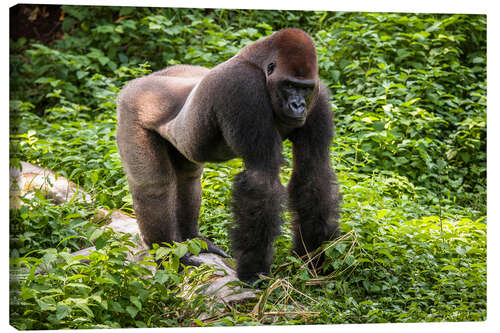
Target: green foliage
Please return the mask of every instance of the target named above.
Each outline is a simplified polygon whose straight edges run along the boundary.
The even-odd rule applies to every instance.
[[[103,328],[189,326],[194,318],[207,309],[202,294],[194,293],[189,301],[180,296],[185,284],[194,277],[203,276],[208,267],[202,267],[185,274],[179,274],[179,258],[189,251],[197,255],[203,245],[199,239],[164,247],[155,247],[139,262],[128,261],[129,248],[134,246],[129,234],[116,234],[111,231],[104,231],[94,226],[88,226],[81,236],[95,243],[96,250],[88,255],[74,257],[68,251],[49,248],[37,251],[39,256],[30,255],[11,259],[11,288],[14,292],[11,297],[10,319],[12,325],[21,330],[46,329]],[[158,266],[157,262],[161,262],[162,269],[158,269],[153,273],[152,269]],[[89,264],[84,264],[80,260],[86,260]]]
[[[55,205],[48,202],[40,191],[36,191],[32,197],[23,199],[23,204],[19,209],[11,210],[10,219],[10,255],[14,258],[18,258],[32,252],[41,249],[56,247],[60,249],[69,249],[73,251],[78,250],[88,244],[83,237],[79,233],[89,224],[89,220],[92,220],[92,209],[71,202],[60,205]]]
[[[338,121],[338,136],[343,142],[358,147],[369,155],[369,159],[360,171],[369,172],[374,169],[392,171],[408,178],[415,184],[435,192],[440,192],[463,203],[472,204],[478,208],[485,202],[486,178],[486,17],[474,15],[420,15],[340,13],[331,17],[331,25],[317,32],[318,48],[321,76],[332,84]]]
[[[323,268],[317,272],[309,270],[306,263],[291,256],[285,248],[290,245],[290,235],[280,236],[276,263],[273,270],[275,278],[286,279],[295,287],[317,301],[312,303],[303,298],[298,300],[312,305],[308,311],[319,313],[314,323],[354,323],[485,320],[486,306],[486,225],[484,217],[473,219],[461,215],[475,213],[450,207],[442,208],[447,212],[441,215],[428,215],[430,210],[422,207],[411,198],[411,193],[394,196],[394,180],[387,176],[363,177],[356,179],[344,179],[342,173],[340,179],[344,186],[343,225],[344,236],[333,242],[326,243],[322,250],[327,258]],[[270,301],[280,300],[278,296]]]
[[[77,183],[97,199],[95,206],[71,202],[58,207],[36,192],[24,197],[22,208],[10,211],[11,305],[11,324],[19,329],[33,329],[198,326],[486,320],[486,16],[476,15],[453,15],[190,9],[62,6],[65,14],[62,26],[64,37],[48,45],[22,39],[10,41],[10,159],[13,166],[22,160],[44,166]],[[204,245],[195,241],[157,247],[139,264],[127,260],[129,236],[98,229],[92,216],[98,207],[117,208],[132,212],[131,199],[115,143],[116,97],[122,86],[132,79],[169,65],[184,63],[211,67],[231,57],[242,47],[285,26],[299,26],[311,34],[316,44],[321,78],[330,88],[337,129],[330,156],[338,175],[343,195],[342,217],[343,239],[324,244],[325,266],[315,272],[289,252],[292,236],[289,215],[284,215],[283,233],[277,240],[272,276],[259,301],[227,307],[198,295],[188,302],[180,296],[183,284],[205,278],[208,269],[202,266],[186,274],[178,272],[180,257],[189,251],[196,254]],[[221,164],[207,164],[202,177],[203,193],[199,231],[229,252],[227,231],[232,219],[230,210],[231,180],[243,167],[240,159]],[[285,141],[281,182],[287,183],[292,167],[291,144]],[[72,259],[68,253],[94,244],[98,250],[85,257]],[[163,269],[151,274],[159,261]],[[199,319],[201,313],[209,314],[208,319]]]
[[[353,247],[344,262],[352,261],[350,269],[345,269],[335,276],[333,288],[325,297],[338,300],[340,295],[344,300],[325,302],[340,312],[338,321],[365,322],[450,321],[473,320],[484,320],[486,289],[486,225],[482,218],[475,220],[450,213],[439,216],[419,212],[419,206],[409,199],[394,199],[384,196],[384,184],[367,179],[350,190],[346,190],[345,198],[351,202],[344,205],[344,228],[354,230],[357,237],[346,245],[336,249],[331,255],[333,259],[347,255],[345,249],[348,245]],[[372,194],[382,190],[378,197]],[[331,265],[339,264],[337,259]]]

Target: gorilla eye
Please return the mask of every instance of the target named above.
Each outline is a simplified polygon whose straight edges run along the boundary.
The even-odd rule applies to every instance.
[[[273,72],[275,68],[276,64],[274,63],[270,63],[267,67],[267,75],[271,75]]]

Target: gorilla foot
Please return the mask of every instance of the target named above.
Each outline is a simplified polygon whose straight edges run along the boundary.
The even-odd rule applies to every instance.
[[[181,259],[180,257],[180,263],[184,265],[185,266],[199,266],[204,263],[201,259],[197,257],[190,253],[186,253]],[[179,268],[181,272],[181,270],[183,269]]]
[[[261,278],[261,276],[267,276],[268,274],[269,273],[262,272],[259,272],[255,273],[240,273],[238,274],[238,278],[243,282],[254,288],[263,288],[267,285],[265,279]]]
[[[308,266],[310,270],[317,271],[321,269],[321,274],[327,274],[330,272],[324,268],[324,264],[327,259],[321,247],[308,251],[303,242],[295,245],[292,250],[292,254],[295,254],[305,262],[308,262]],[[330,243],[341,237],[344,234],[339,227],[334,231],[333,231],[327,241]]]
[[[230,256],[223,251],[223,250],[216,246],[208,239],[202,236],[198,236],[197,238],[199,238],[206,242],[207,246],[207,249],[203,249],[202,248],[201,253],[211,253],[216,254],[225,258],[229,258]]]

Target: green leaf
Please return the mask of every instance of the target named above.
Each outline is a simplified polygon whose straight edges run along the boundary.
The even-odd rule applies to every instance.
[[[93,171],[90,175],[90,178],[93,184],[97,184],[97,183],[99,179],[99,170],[98,170],[94,172]]]
[[[454,250],[460,255],[464,255],[467,251],[466,249],[461,246],[456,246],[458,247]]]
[[[471,157],[469,153],[467,152],[460,152],[459,155],[464,162],[467,163],[471,160]]]
[[[199,254],[201,250],[201,246],[196,241],[192,241],[188,243],[188,248],[189,252],[195,255],[197,255]]]
[[[169,256],[172,252],[173,251],[169,248],[165,247],[158,247],[160,248],[156,249],[155,258],[157,261],[161,259],[163,259]]]
[[[22,300],[27,300],[35,297],[37,293],[36,291],[31,288],[22,287],[21,290],[20,296],[24,299]]]
[[[449,270],[458,271],[459,271],[458,268],[454,267],[456,266],[449,265],[447,265],[443,267],[442,266],[441,271]]]
[[[408,107],[409,106],[415,103],[420,100],[422,99],[420,98],[415,98],[413,99],[412,99],[408,101],[403,103],[402,106]]]
[[[95,231],[90,235],[89,240],[92,242],[96,240],[96,239],[100,237],[104,234],[104,230],[99,228],[100,229],[95,229]]]
[[[54,249],[50,249],[50,251],[47,251],[41,259],[43,264],[47,266],[50,265],[55,262],[57,258],[57,254],[55,250]]]
[[[159,30],[163,27],[162,26],[156,23],[150,22],[149,25],[149,29],[154,30]]]
[[[80,309],[91,318],[95,317],[94,316],[94,315],[90,308],[85,304],[81,303],[78,303],[74,306]]]
[[[377,249],[377,253],[383,254],[392,261],[392,260],[396,259],[394,257],[388,250],[384,249]]]
[[[177,258],[181,258],[182,257],[188,252],[188,248],[186,244],[182,243],[177,243],[175,247],[174,248],[173,253]]]
[[[59,320],[61,320],[67,317],[71,314],[71,307],[63,303],[59,302],[56,307],[56,318]]]
[[[392,110],[393,106],[392,104],[385,104],[387,105],[383,105],[382,108],[383,108],[385,112],[390,112]]]
[[[132,318],[135,318],[139,311],[137,308],[131,305],[130,305],[126,307],[126,311],[129,313]]]
[[[89,290],[92,289],[91,287],[84,284],[78,283],[70,283],[66,284],[66,287],[71,287],[87,289]]]
[[[89,72],[85,71],[77,71],[76,74],[77,78],[80,80],[86,76],[90,75],[89,74]]]
[[[99,238],[95,240],[95,246],[96,250],[100,250],[100,249],[104,248],[104,247],[106,244],[106,239],[103,237],[99,237]]]
[[[167,282],[169,279],[169,273],[165,270],[157,270],[155,274],[155,279],[159,284],[163,284]]]
[[[120,303],[115,301],[111,301],[111,308],[112,310],[120,313],[124,312],[124,311]]]
[[[142,304],[140,300],[137,296],[130,296],[130,300],[132,304],[133,303],[136,306],[138,310],[141,310],[142,308]]]
[[[341,74],[341,72],[337,70],[333,70],[331,74],[332,74],[332,78],[334,82],[338,82]]]
[[[346,243],[340,242],[336,244],[335,244],[334,248],[340,253],[344,254],[348,245]]]
[[[36,301],[38,305],[39,306],[41,311],[52,311],[56,309],[56,306],[50,302],[51,303],[44,301],[46,300],[41,299],[37,299]]]

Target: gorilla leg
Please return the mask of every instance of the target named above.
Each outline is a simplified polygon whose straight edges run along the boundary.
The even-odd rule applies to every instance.
[[[269,274],[273,256],[273,241],[280,231],[281,219],[280,220],[281,206],[284,191],[276,172],[250,170],[238,174],[235,180],[233,190],[233,207],[236,226],[230,231],[233,253],[238,262],[237,273],[240,280],[251,283],[257,280],[259,273]]]
[[[177,154],[174,163],[176,167],[177,182],[176,187],[176,218],[180,235],[182,241],[194,238],[199,238],[203,240],[207,243],[207,250],[202,250],[202,252],[214,253],[224,257],[229,257],[224,251],[217,247],[208,239],[200,235],[198,225],[199,213],[201,202],[201,186],[200,179],[202,172],[203,166],[191,162]]]
[[[170,154],[175,170],[176,185],[175,192],[175,214],[181,239],[184,240],[194,238],[199,236],[198,221],[199,213],[201,202],[201,185],[200,181],[203,165],[191,162],[179,153],[176,149],[172,147],[172,153]]]
[[[117,142],[133,199],[135,212],[141,234],[145,243],[149,248],[154,243],[181,241],[181,236],[178,231],[175,214],[176,178],[174,167],[169,154],[170,144],[157,134],[142,128],[137,128],[130,130],[125,126],[118,128],[117,136],[122,139]]]
[[[150,187],[146,186],[137,186],[129,182],[130,188],[134,203],[134,209],[141,234],[146,245],[150,248],[153,243],[162,244],[163,242],[170,243],[181,240],[177,228],[173,210],[174,204],[174,200],[169,196],[175,193],[175,187],[170,184],[165,184],[160,187],[157,183],[155,187],[158,190],[162,190],[161,194],[152,191]]]
[[[223,250],[218,248],[209,240],[199,235],[198,218],[201,200],[201,188],[200,179],[203,166],[191,162],[185,158],[167,141],[155,133],[144,129],[135,131],[131,139],[135,141],[141,149],[121,149],[120,153],[125,167],[134,204],[134,208],[141,234],[145,243],[149,248],[154,243],[160,244],[165,243],[181,242],[191,238],[201,238],[208,243],[208,251],[227,257]],[[202,262],[193,258],[189,254],[182,258],[184,265],[198,265]]]
[[[340,197],[335,176],[331,171],[326,168],[322,169],[316,167],[305,172],[316,172],[315,175],[304,176],[304,173],[294,172],[291,179],[288,187],[290,207],[295,216],[293,226],[295,235],[294,240],[293,250],[300,256],[315,250],[325,241],[332,239],[340,235],[340,225],[337,221],[339,216],[338,209]]]
[[[311,112],[304,127],[297,130],[291,138],[293,145],[294,164],[292,176],[288,185],[289,205],[294,215],[294,251],[301,256],[318,248],[323,242],[336,237],[340,235],[339,214],[339,205],[341,198],[338,188],[336,177],[330,166],[329,147],[333,134],[333,125],[331,112],[327,100],[319,100],[317,105]]]

